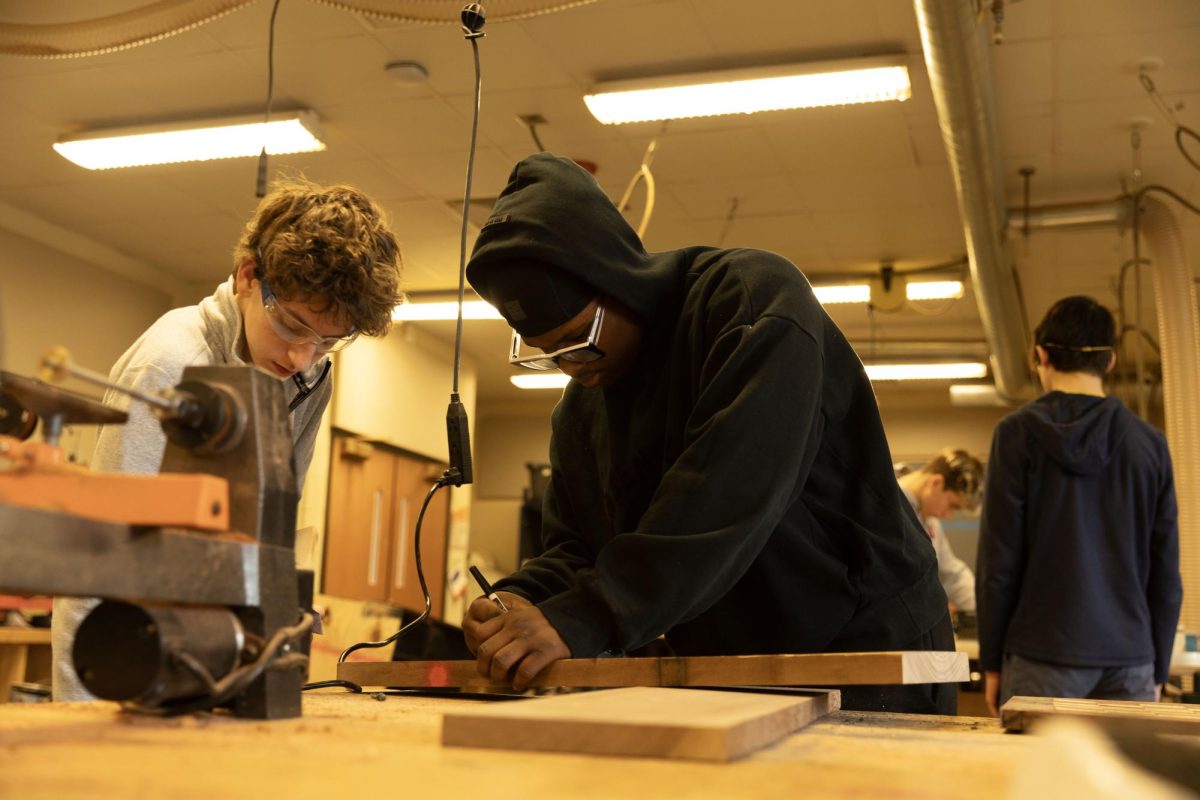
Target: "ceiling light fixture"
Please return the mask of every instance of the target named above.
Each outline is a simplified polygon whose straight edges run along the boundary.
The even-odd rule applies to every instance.
[[[569,376],[560,372],[550,372],[552,373],[514,375],[510,377],[511,383],[521,389],[535,390],[540,389],[561,389],[566,387],[570,380]]]
[[[987,365],[981,362],[935,362],[931,363],[899,363],[865,364],[865,369],[870,380],[875,381],[927,380],[960,380],[984,378],[987,374]]]
[[[911,282],[906,284],[906,296],[909,301],[944,299],[960,299],[964,292],[964,284],[960,281],[928,281],[924,282]]]
[[[814,286],[813,290],[819,302],[825,305],[835,304],[866,303],[870,301],[870,286],[866,284],[847,284],[845,285],[836,285]]]
[[[1008,405],[999,396],[994,384],[950,384],[949,391],[951,404],[955,406],[989,406],[1004,407]]]
[[[600,83],[584,99],[589,110],[600,123],[614,124],[734,114],[888,101],[903,101],[911,98],[911,83],[902,57],[888,57],[753,68]]]
[[[909,301],[944,299],[957,299],[963,297],[964,287],[962,281],[927,281],[907,283],[905,287],[906,296]],[[871,286],[865,283],[860,284],[820,285],[812,287],[816,296],[823,305],[847,303],[866,303],[871,301]]]
[[[436,321],[457,319],[458,302],[448,301],[446,302],[406,302],[394,308],[392,315],[393,321]],[[463,302],[463,319],[504,319],[493,306],[481,300]]]
[[[59,154],[82,167],[93,170],[242,157],[257,157],[265,145],[268,154],[275,155],[325,150],[317,116],[311,110],[275,113],[271,122],[263,123],[260,115],[256,115],[92,131],[62,138],[52,146]]]

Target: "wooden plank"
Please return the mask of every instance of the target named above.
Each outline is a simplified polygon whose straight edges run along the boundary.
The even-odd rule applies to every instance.
[[[5,626],[0,626],[0,644],[26,645],[31,644],[51,644],[51,632],[49,628],[32,628]]]
[[[1200,706],[1186,704],[1084,699],[1015,696],[1001,707],[1001,722],[1004,728],[1011,731],[1025,731],[1038,720],[1055,717],[1072,717],[1085,718],[1104,724],[1118,724],[1123,727],[1134,726],[1156,733],[1200,735]]]
[[[639,658],[566,659],[555,662],[532,681],[530,686],[595,688],[631,686],[833,686],[963,682],[969,680],[967,656],[958,652],[927,651],[923,652],[893,652]],[[337,678],[366,686],[417,688],[458,688],[479,692],[502,692],[511,690],[479,675],[474,660],[449,661],[342,662],[338,665]]]
[[[443,718],[442,741],[444,745],[505,749],[720,761],[733,760],[780,739],[840,706],[840,693],[835,690],[805,692],[729,691],[650,687],[629,687],[559,695],[517,702],[503,702],[447,712]]]
[[[66,513],[86,518],[137,526],[169,527],[207,531],[226,531],[229,527],[229,488],[227,479],[207,474],[177,474],[139,475],[103,473],[65,467],[55,471],[10,472],[0,475],[0,501],[18,506]]]

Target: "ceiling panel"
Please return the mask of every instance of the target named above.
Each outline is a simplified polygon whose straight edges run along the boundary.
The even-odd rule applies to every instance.
[[[761,247],[781,252],[812,273],[873,269],[886,258],[902,269],[952,259],[965,253],[952,180],[933,103],[912,5],[904,0],[755,0],[603,0],[582,7],[515,22],[489,24],[479,45],[483,72],[482,116],[474,195],[483,205],[502,188],[514,162],[536,148],[519,114],[540,113],[549,121],[538,132],[550,150],[596,163],[601,189],[618,199],[652,139],[660,145],[652,163],[660,192],[645,244],[651,251],[697,244]],[[0,56],[0,100],[7,112],[0,134],[0,201],[208,289],[227,273],[234,238],[255,205],[253,158],[94,174],[69,164],[50,149],[53,139],[69,131],[102,123],[262,110],[266,86],[268,2],[259,2],[196,29],[144,46],[93,58],[45,60]],[[311,105],[323,121],[326,152],[271,158],[271,173],[358,185],[387,208],[403,243],[409,291],[457,286],[458,218],[446,203],[461,199],[473,101],[473,50],[455,25],[416,26],[363,18],[317,1],[282,3],[277,24],[276,107]],[[1200,177],[1174,149],[1172,130],[1145,95],[1129,65],[1144,54],[1164,58],[1155,80],[1184,123],[1200,129],[1200,4],[1192,0],[1061,0],[1054,2],[1006,2],[1003,45],[993,49],[1000,168],[1010,203],[1022,201],[1021,165],[1037,167],[1031,186],[1033,204],[1112,198],[1133,179],[1127,120],[1138,115],[1154,121],[1143,133],[1142,181],[1170,185],[1200,204]],[[913,83],[913,98],[906,102],[621,126],[602,126],[586,112],[581,94],[599,79],[885,52],[904,53]],[[1063,292],[1089,290],[1111,303],[1116,269],[1130,246],[1116,234],[1041,234],[1013,243],[1031,320]],[[865,308],[832,311],[854,338],[983,336],[972,294],[935,315],[936,307],[868,318]],[[469,329],[467,351],[481,353],[480,394],[516,403],[530,395],[508,387],[503,324]],[[0,2],[0,21],[69,20],[134,8],[147,0],[64,0],[54,3]],[[394,60],[418,60],[430,73],[425,85],[401,86],[383,71]],[[1195,261],[1200,217],[1177,210]],[[454,324],[432,323],[429,332],[447,339]],[[627,216],[638,218],[644,199],[639,187]]]

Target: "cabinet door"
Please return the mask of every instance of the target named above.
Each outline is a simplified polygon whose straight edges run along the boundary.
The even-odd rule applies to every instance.
[[[336,434],[332,451],[328,519],[324,565],[323,592],[334,596],[360,600],[385,601],[388,595],[389,536],[393,514],[393,488],[395,477],[395,459],[392,454],[349,436]]]
[[[426,497],[440,471],[433,464],[402,455],[396,455],[394,492],[395,500],[391,547],[391,565],[388,595],[389,602],[407,609],[419,611],[425,606],[416,569],[414,543],[417,516]],[[442,489],[435,494],[422,521],[420,548],[423,571],[431,598],[431,615],[439,620],[442,616],[445,581],[446,549],[448,525],[449,489]]]

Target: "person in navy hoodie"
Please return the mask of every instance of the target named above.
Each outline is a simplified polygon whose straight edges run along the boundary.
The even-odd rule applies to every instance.
[[[1102,379],[1115,365],[1115,327],[1111,312],[1090,297],[1074,296],[1061,299],[1047,313],[1035,332],[1035,363],[1046,394],[1002,419],[994,433],[987,473],[976,589],[980,648],[988,704],[992,713],[1015,695],[1155,701],[1168,674],[1172,644],[1182,600],[1176,504],[1171,460],[1164,434],[1133,414],[1117,398],[1105,396]]]

